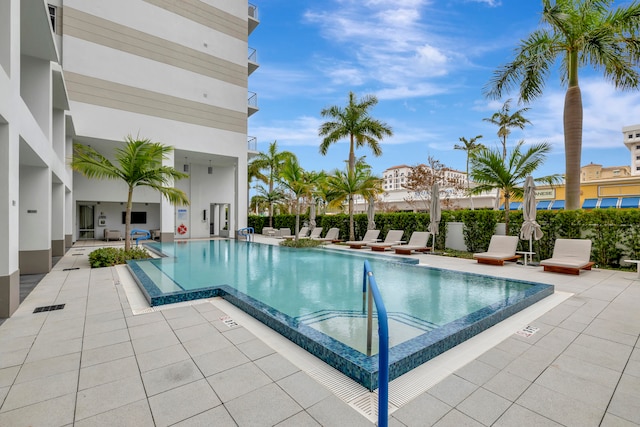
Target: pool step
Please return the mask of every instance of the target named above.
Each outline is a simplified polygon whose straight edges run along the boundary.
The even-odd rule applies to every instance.
[[[366,314],[361,311],[355,310],[320,310],[295,318],[301,323],[309,325],[319,322],[325,321],[329,319],[340,318],[365,318]],[[388,312],[388,318],[397,322],[428,332],[439,327],[440,326],[431,322],[400,312]],[[377,314],[375,312],[372,317],[377,318]]]

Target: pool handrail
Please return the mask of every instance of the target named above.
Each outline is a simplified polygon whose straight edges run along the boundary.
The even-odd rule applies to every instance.
[[[141,236],[135,238],[136,242],[136,246],[139,246],[139,241],[142,240],[150,240],[151,238],[151,234],[148,230],[140,229],[133,229],[130,231],[130,235],[131,239],[134,239],[134,235],[139,235]]]
[[[244,236],[246,237],[246,241],[253,241],[254,239],[254,228],[252,227],[247,227],[240,229],[237,231],[237,235],[240,236]]]
[[[388,427],[388,394],[389,372],[389,349],[388,326],[388,318],[386,308],[383,302],[368,260],[364,260],[363,288],[363,311],[364,309],[364,300],[369,289],[367,321],[367,356],[370,356],[371,351],[372,319],[372,299],[375,303],[378,316],[378,326],[379,344],[378,359],[379,363],[378,370],[378,427]]]

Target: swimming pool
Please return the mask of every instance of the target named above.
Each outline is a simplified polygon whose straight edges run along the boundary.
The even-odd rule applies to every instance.
[[[377,355],[366,356],[366,323],[362,310],[362,279],[364,258],[369,260],[389,315],[390,347],[390,379],[395,378],[524,308],[553,293],[553,286],[416,266],[416,259],[382,256],[368,252],[346,252],[321,248],[298,249],[230,240],[214,240],[183,243],[154,243],[149,246],[167,257],[128,263],[151,306],[193,299],[221,296],[352,378],[371,389],[377,388]]]

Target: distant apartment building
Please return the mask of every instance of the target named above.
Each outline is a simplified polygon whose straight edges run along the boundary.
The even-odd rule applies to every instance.
[[[625,145],[630,151],[630,164],[631,174],[635,176],[640,174],[640,124],[633,125],[622,127],[623,141]]]
[[[399,211],[424,211],[428,209],[431,196],[429,191],[413,191],[406,188],[409,176],[412,172],[412,167],[403,164],[388,168],[382,174],[382,185],[384,192],[378,198],[376,202],[376,210]],[[438,172],[442,177],[440,184],[440,198],[446,208],[451,209],[461,209],[470,207],[470,200],[464,190],[466,183],[466,173],[449,168],[445,168]],[[484,194],[473,197],[474,208],[483,208],[492,207],[495,202],[495,194]],[[354,212],[362,213],[367,211],[368,201],[357,195],[354,199]]]
[[[257,95],[249,92],[249,76],[258,66],[255,52],[248,44],[249,35],[259,24],[257,8],[245,1],[112,0],[105,2],[78,0],[2,0],[0,8],[0,198],[0,317],[7,317],[18,307],[20,274],[49,272],[53,256],[60,255],[78,239],[102,239],[106,230],[124,230],[123,217],[127,195],[126,187],[120,182],[88,180],[68,168],[74,142],[89,145],[113,160],[113,151],[127,135],[150,139],[176,148],[166,164],[188,173],[189,177],[176,183],[190,197],[190,207],[173,207],[156,192],[137,189],[134,194],[135,227],[154,230],[161,240],[233,235],[235,230],[246,226],[247,196],[247,159],[256,152],[255,140],[248,136],[248,117],[257,111]]]

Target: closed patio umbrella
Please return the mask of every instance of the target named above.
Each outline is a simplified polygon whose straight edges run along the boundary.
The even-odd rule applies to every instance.
[[[439,224],[441,217],[441,210],[439,196],[439,186],[437,182],[435,182],[432,187],[431,193],[430,216],[430,221],[429,230],[433,237],[433,246],[435,251],[436,241],[436,237],[439,233]]]
[[[536,214],[537,216],[535,191],[536,187],[532,176],[527,176],[524,186],[523,220],[523,222],[520,233],[520,238],[523,240],[529,240],[529,256],[531,256],[532,248],[532,239],[539,240],[542,238],[543,234],[541,227],[536,220]],[[526,254],[525,255],[525,266],[527,261]]]
[[[374,197],[370,197],[368,201],[368,208],[367,213],[368,225],[366,229],[371,230],[375,229],[376,226],[374,218],[375,210],[375,203],[374,205],[375,200]]]

